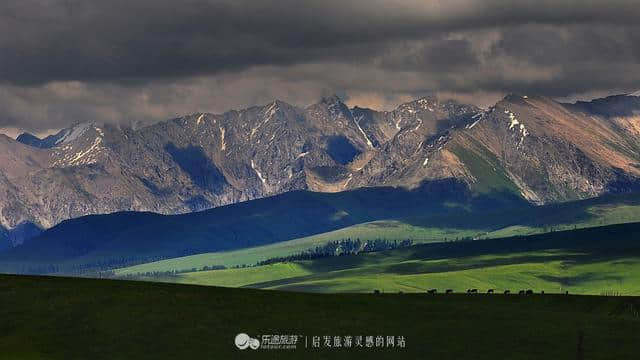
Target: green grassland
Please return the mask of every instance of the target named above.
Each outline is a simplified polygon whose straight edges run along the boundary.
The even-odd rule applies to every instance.
[[[570,219],[571,214],[566,214],[556,213],[552,216],[557,216],[556,221],[550,221],[546,224],[541,222],[536,223],[532,222],[525,225],[513,225],[497,230],[491,232],[489,236],[494,238],[508,236],[536,234],[545,232],[552,228],[555,230],[567,230],[575,228],[584,228],[616,224],[629,223],[640,221],[640,204],[633,202],[627,203],[609,204],[603,203],[595,204],[587,207],[582,216],[576,219]]]
[[[525,288],[554,293],[598,294],[612,292],[628,295],[640,295],[640,223],[627,224],[563,231],[520,237],[428,244],[387,251],[274,264],[258,267],[192,272],[168,276],[140,277],[142,279],[192,284],[289,290],[312,292],[371,292],[376,289],[386,292],[423,292],[429,288],[463,290],[470,288],[518,291]]]
[[[479,198],[467,193],[465,184],[453,179],[424,182],[415,189],[384,187],[364,188],[337,193],[318,193],[306,191],[296,191],[192,213],[176,215],[165,215],[137,212],[124,212],[100,215],[91,215],[65,221],[47,230],[39,236],[19,246],[0,252],[0,273],[77,274],[202,253],[230,251],[288,241],[377,220],[395,219],[418,215],[459,214],[486,207],[488,202],[494,206],[531,206],[513,195],[493,194]]]
[[[486,194],[496,190],[501,191],[507,191],[515,194],[519,194],[520,190],[504,171],[502,166],[500,166],[500,161],[487,149],[473,138],[469,136],[460,135],[463,136],[470,146],[468,150],[461,146],[457,145],[452,147],[453,152],[462,162],[468,166],[469,170],[478,181],[472,185],[472,190],[476,192]]]
[[[234,251],[206,253],[183,257],[168,259],[114,270],[117,275],[124,275],[149,272],[179,271],[188,270],[193,268],[200,269],[206,266],[219,265],[229,267],[244,265],[252,265],[260,261],[272,258],[297,254],[328,242],[348,238],[366,240],[372,240],[382,238],[394,240],[403,239],[413,239],[415,243],[438,241],[446,237],[453,238],[457,236],[471,236],[478,233],[472,230],[441,229],[415,226],[394,220],[388,220],[362,224],[320,234],[263,246],[253,247]]]
[[[181,271],[214,266],[250,265],[267,258],[290,255],[327,242],[347,238],[365,240],[380,238],[393,241],[410,238],[419,244],[467,237],[481,238],[542,232],[557,229],[599,225],[629,221],[640,221],[640,194],[609,195],[600,198],[542,206],[533,206],[516,197],[506,188],[469,193],[466,185],[448,179],[424,184],[413,190],[398,188],[366,188],[335,194],[325,194],[300,191],[207,210],[202,212],[170,216],[148,213],[122,213],[88,216],[63,222],[23,245],[0,252],[0,272],[36,274],[89,275],[105,270],[151,263],[134,269],[118,270],[119,274],[153,271]]]
[[[516,295],[340,294],[313,294],[124,281],[22,276],[0,276],[0,357],[7,359],[243,359],[267,358],[272,359],[521,359],[626,359],[635,358],[640,337],[639,302],[638,298],[564,295]],[[305,337],[325,336],[381,335],[405,336],[406,348],[345,348],[323,349],[305,348]],[[297,350],[239,350],[233,345],[234,338],[240,331],[256,337],[261,334],[293,334],[301,336]]]
[[[483,239],[536,234],[547,232],[551,230],[566,230],[640,221],[640,196],[614,196],[505,212],[496,212],[484,214],[477,214],[417,217],[394,220],[383,220],[359,224],[328,232],[278,243],[232,251],[207,253],[152,262],[114,270],[118,276],[151,272],[182,271],[216,265],[230,267],[242,265],[252,265],[260,261],[276,257],[289,256],[328,242],[348,238],[365,240],[373,240],[379,238],[393,240],[411,239],[417,244],[459,239],[471,237]]]

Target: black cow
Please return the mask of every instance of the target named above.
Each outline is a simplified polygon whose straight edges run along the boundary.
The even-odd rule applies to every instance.
[[[376,289],[372,292],[375,294],[380,294],[380,290]]]
[[[454,292],[453,291],[452,289],[447,289],[446,292],[446,294],[450,294]]]
[[[533,290],[529,289],[526,291],[526,295],[532,295],[534,293]]]
[[[468,288],[467,293],[476,293],[479,291],[476,289],[469,289]]]
[[[525,290],[520,290],[519,293],[519,295],[525,295]]]
[[[488,289],[487,292],[487,294],[493,294],[494,293],[494,289]]]
[[[437,293],[437,289],[431,289],[427,291],[429,294],[433,294]]]
[[[504,294],[510,294],[510,290],[504,290]]]

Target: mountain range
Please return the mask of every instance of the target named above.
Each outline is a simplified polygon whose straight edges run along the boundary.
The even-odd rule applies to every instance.
[[[415,190],[428,183],[445,180],[460,184],[473,194],[507,193],[533,204],[545,204],[592,197],[605,194],[640,190],[640,96],[620,95],[567,105],[544,97],[511,94],[487,109],[432,97],[425,97],[401,105],[392,111],[380,111],[348,106],[337,96],[327,97],[303,109],[280,101],[222,114],[196,113],[137,129],[87,122],[77,124],[44,139],[25,133],[14,139],[0,134],[0,235],[0,245],[14,231],[9,245],[14,246],[37,233],[39,228],[49,228],[65,220],[87,215],[127,211],[145,211],[163,214],[182,214],[299,190],[338,192],[367,187],[387,186]]]

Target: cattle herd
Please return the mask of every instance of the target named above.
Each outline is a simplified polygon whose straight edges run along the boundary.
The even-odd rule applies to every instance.
[[[530,295],[534,294],[534,291],[530,289],[526,290],[521,290],[517,293],[523,295]],[[471,294],[476,294],[479,292],[478,289],[472,288],[474,289],[467,289],[466,293]],[[430,289],[426,292],[430,294],[435,294],[437,293],[437,289]],[[488,294],[494,294],[496,290],[492,289],[489,289],[485,292]],[[454,292],[452,289],[448,289],[444,292],[447,294],[450,294]],[[512,292],[509,290],[504,290],[503,294],[509,294]],[[540,294],[544,294],[544,291],[541,291]]]
[[[534,291],[531,289],[523,290],[525,289],[517,291],[519,295],[533,295]],[[479,289],[471,288],[466,290],[466,294],[476,294],[480,291],[477,290]],[[438,290],[434,288],[426,291],[429,294],[437,294]],[[455,293],[453,289],[446,289],[444,293],[449,294]],[[495,294],[495,289],[489,289],[485,292],[488,294]],[[507,289],[503,291],[503,294],[511,294],[511,291]],[[377,289],[372,292],[375,294],[379,294],[382,292]],[[546,293],[541,290],[539,294],[543,295]],[[567,295],[570,293],[566,290],[565,293]],[[399,293],[401,294],[404,292],[400,291]]]
[[[523,288],[523,290],[519,290],[518,294],[521,295],[531,295],[535,292],[531,289],[524,290]],[[467,289],[466,293],[469,294],[476,294],[479,292],[478,289],[472,288],[468,289]],[[435,294],[438,292],[436,288],[427,290],[427,293],[431,294]],[[488,294],[493,294],[495,293],[495,289],[489,289],[485,292]],[[453,289],[446,289],[445,293],[450,294],[454,293]],[[507,289],[503,291],[503,294],[511,294],[511,291]],[[545,294],[545,292],[541,290],[539,294]],[[568,294],[568,291],[566,291],[565,294]]]

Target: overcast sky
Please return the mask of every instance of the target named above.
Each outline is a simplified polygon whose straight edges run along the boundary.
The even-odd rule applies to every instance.
[[[0,5],[0,128],[16,128],[41,133],[80,121],[119,122],[127,124],[163,120],[180,115],[199,112],[221,112],[280,99],[299,106],[316,102],[321,96],[336,93],[351,104],[387,110],[404,101],[431,93],[485,106],[511,92],[544,95],[561,99],[588,98],[640,89],[640,0],[546,0],[524,1],[490,0],[223,0],[141,0],[1,0]]]

